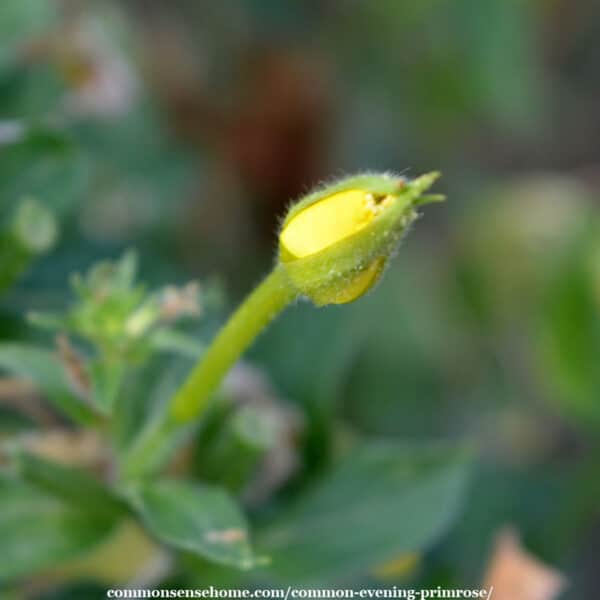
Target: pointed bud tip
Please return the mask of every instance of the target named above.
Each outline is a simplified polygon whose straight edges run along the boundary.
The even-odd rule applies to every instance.
[[[411,182],[411,185],[416,188],[422,192],[430,188],[435,182],[435,181],[441,177],[441,172],[437,171],[433,171],[422,175],[418,177]]]
[[[442,194],[426,194],[417,198],[413,204],[413,206],[419,206],[427,204],[444,202],[446,200],[446,196]]]
[[[387,259],[394,251],[411,222],[418,216],[415,207],[445,200],[443,195],[425,193],[441,175],[435,170],[410,180],[385,174],[372,174],[347,178],[308,196],[291,209],[283,224],[279,237],[279,262],[284,266],[290,281],[302,295],[309,297],[318,306],[351,302],[366,293],[379,279]]]

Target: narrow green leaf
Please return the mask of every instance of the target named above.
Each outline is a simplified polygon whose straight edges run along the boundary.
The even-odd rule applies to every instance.
[[[123,402],[116,402],[113,415],[113,432],[118,451],[124,455],[128,452],[145,436],[152,431],[164,412],[166,403],[180,384],[192,365],[187,359],[167,359],[155,356],[147,363],[135,369],[129,369],[123,385],[128,397]]]
[[[392,443],[373,443],[362,446],[345,459],[319,484],[310,491],[276,521],[261,532],[257,543],[272,559],[270,574],[279,580],[326,583],[365,574],[378,565],[403,554],[426,549],[441,536],[456,516],[461,503],[467,477],[467,457],[465,451],[440,447],[399,445]]]
[[[30,380],[39,388],[58,409],[75,421],[84,424],[92,424],[96,419],[94,413],[75,395],[70,386],[62,364],[52,352],[32,345],[17,343],[2,343],[0,347],[0,369]]]
[[[72,558],[89,549],[104,539],[107,534],[111,532],[114,521],[88,512],[83,508],[77,508],[54,497],[43,493],[40,489],[4,475],[0,475],[0,568],[0,580],[26,576]]]
[[[127,512],[127,506],[119,499],[102,483],[83,470],[62,465],[49,461],[30,453],[18,449],[13,453],[14,463],[21,478],[28,482],[74,506],[85,506],[86,511],[111,518],[118,518]]]
[[[92,387],[92,397],[94,404],[101,413],[111,415],[120,391],[125,371],[125,365],[121,362],[108,361],[101,358],[98,358],[90,362],[89,371]]]
[[[147,528],[161,541],[176,548],[194,553],[211,561],[244,569],[250,568],[256,564],[256,559],[250,547],[246,522],[240,510],[228,494],[216,487],[198,485],[190,482],[170,480],[163,480],[147,483],[136,487],[132,494],[132,502]]]

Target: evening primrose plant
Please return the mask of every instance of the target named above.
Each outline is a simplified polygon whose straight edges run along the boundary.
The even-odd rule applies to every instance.
[[[201,415],[214,391],[232,365],[259,334],[284,308],[299,297],[306,297],[317,306],[348,303],[362,296],[375,285],[411,223],[418,217],[418,206],[443,200],[443,196],[426,194],[439,175],[436,171],[411,180],[389,174],[368,174],[345,178],[320,188],[291,206],[280,227],[277,257],[271,272],[251,293],[226,323],[173,398],[164,419],[152,424],[134,447],[125,465],[125,471],[129,477],[140,477],[157,468],[169,455],[175,432]]]
[[[71,578],[99,579],[105,584],[127,584],[139,574],[122,557],[146,556],[152,565],[167,552],[172,559],[164,576],[179,577],[181,585],[191,587],[227,573],[227,584],[311,580],[330,582],[373,572],[389,561],[419,553],[446,528],[457,511],[466,478],[466,458],[463,450],[434,446],[412,446],[374,440],[360,440],[314,485],[289,503],[280,488],[302,470],[302,428],[308,425],[300,408],[287,404],[245,364],[232,371],[238,388],[223,378],[266,326],[289,304],[304,297],[317,306],[346,304],[361,297],[375,286],[422,205],[443,199],[428,192],[438,173],[431,173],[412,180],[388,174],[368,174],[345,178],[315,191],[291,206],[280,226],[277,255],[272,269],[207,344],[195,324],[210,319],[209,288],[193,284],[150,291],[138,282],[135,254],[93,266],[86,275],[71,278],[76,300],[64,312],[30,314],[30,321],[57,334],[54,351],[32,343],[0,343],[0,370],[31,382],[52,402],[59,421],[50,428],[36,424],[2,440],[4,467],[0,472],[0,581],[13,581],[58,567]],[[359,511],[369,536],[363,535],[354,525]],[[149,565],[133,561],[143,573]]]
[[[197,416],[230,366],[271,320],[286,306],[300,296],[308,298],[317,306],[348,303],[360,297],[375,285],[410,224],[418,217],[417,208],[423,204],[443,200],[442,196],[425,194],[439,175],[433,172],[411,181],[388,174],[369,174],[346,178],[313,192],[292,206],[281,225],[277,260],[271,272],[238,309],[218,335],[203,358],[173,400],[172,415],[176,420],[189,421]]]

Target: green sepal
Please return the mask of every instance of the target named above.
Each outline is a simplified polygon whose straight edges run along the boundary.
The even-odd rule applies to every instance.
[[[382,267],[393,253],[410,225],[418,216],[415,207],[428,202],[441,200],[441,196],[422,196],[439,176],[438,172],[431,172],[411,181],[387,175],[367,175],[349,178],[311,194],[292,207],[282,225],[282,229],[300,212],[316,202],[340,192],[359,188],[376,195],[395,195],[395,201],[366,227],[314,254],[300,258],[292,257],[284,248],[280,248],[279,260],[291,282],[300,293],[308,297],[319,306],[334,302],[346,284],[350,282],[378,259],[382,261]],[[383,267],[372,283],[379,279]]]

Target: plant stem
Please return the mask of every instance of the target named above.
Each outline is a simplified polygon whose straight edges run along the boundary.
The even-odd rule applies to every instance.
[[[163,415],[161,419],[149,425],[146,429],[142,431],[129,450],[121,467],[121,476],[128,480],[135,480],[159,470],[171,457],[174,451],[185,437],[188,428],[182,427],[180,423],[175,423],[172,417]]]
[[[158,470],[169,458],[181,442],[192,430],[184,425],[197,418],[202,412],[211,396],[228,370],[266,325],[287,305],[297,297],[298,293],[288,280],[283,268],[278,265],[254,290],[230,318],[207,349],[200,361],[173,397],[166,414],[144,431],[126,456],[122,466],[122,477],[131,480],[138,479]]]
[[[188,422],[198,417],[205,407],[209,398],[229,369],[262,330],[285,307],[298,296],[298,292],[289,281],[283,268],[278,264],[273,270],[246,299],[222,328],[203,356],[174,397],[171,403],[170,415],[178,422]]]

